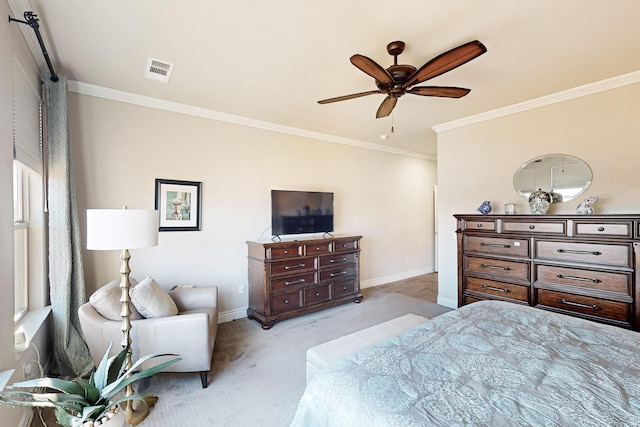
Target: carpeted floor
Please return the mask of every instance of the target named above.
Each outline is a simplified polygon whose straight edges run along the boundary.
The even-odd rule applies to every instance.
[[[140,383],[136,392],[157,394],[160,400],[140,427],[200,427],[219,426],[240,427],[259,426],[276,427],[289,425],[305,387],[305,360],[307,348],[408,313],[414,313],[430,318],[450,310],[434,303],[437,292],[437,277],[435,273],[394,283],[364,290],[364,301],[359,304],[349,303],[311,314],[277,323],[269,330],[263,330],[257,322],[245,318],[219,325],[209,385],[207,389],[202,389],[198,374],[162,373]],[[40,422],[34,422],[33,426],[39,426]]]

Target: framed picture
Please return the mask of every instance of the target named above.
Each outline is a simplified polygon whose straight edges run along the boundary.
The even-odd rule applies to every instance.
[[[156,179],[155,209],[159,211],[159,231],[201,231],[201,182],[184,181],[161,179]]]

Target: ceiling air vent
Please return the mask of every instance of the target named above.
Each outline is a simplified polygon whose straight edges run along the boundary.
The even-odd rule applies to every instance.
[[[145,78],[160,81],[166,83],[168,82],[174,67],[174,64],[149,57],[145,73]]]

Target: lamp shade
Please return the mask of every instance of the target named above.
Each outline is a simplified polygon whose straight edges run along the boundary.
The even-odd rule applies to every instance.
[[[115,250],[132,249],[156,246],[158,242],[158,231],[159,227],[158,216],[158,211],[154,210],[128,209],[87,209],[87,250]]]

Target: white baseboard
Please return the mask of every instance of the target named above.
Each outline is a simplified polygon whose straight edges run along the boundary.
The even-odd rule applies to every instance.
[[[445,298],[438,295],[437,302],[438,305],[440,305],[453,309],[457,309],[458,307],[458,303],[457,299]]]
[[[361,289],[364,289],[381,285],[430,273],[435,271],[433,266],[407,271],[364,281],[361,281]],[[218,323],[224,323],[247,317],[247,307],[242,308],[219,313],[218,318]],[[453,308],[457,308],[457,301],[455,301],[453,306],[440,303],[440,298],[438,298],[438,304]]]
[[[224,323],[232,321],[238,319],[247,317],[247,310],[248,306],[243,308],[237,309],[220,313],[219,312],[218,319],[218,323]]]
[[[364,289],[381,285],[391,283],[397,281],[414,277],[434,272],[434,266],[424,268],[406,271],[390,275],[367,280],[361,282],[361,289]]]

